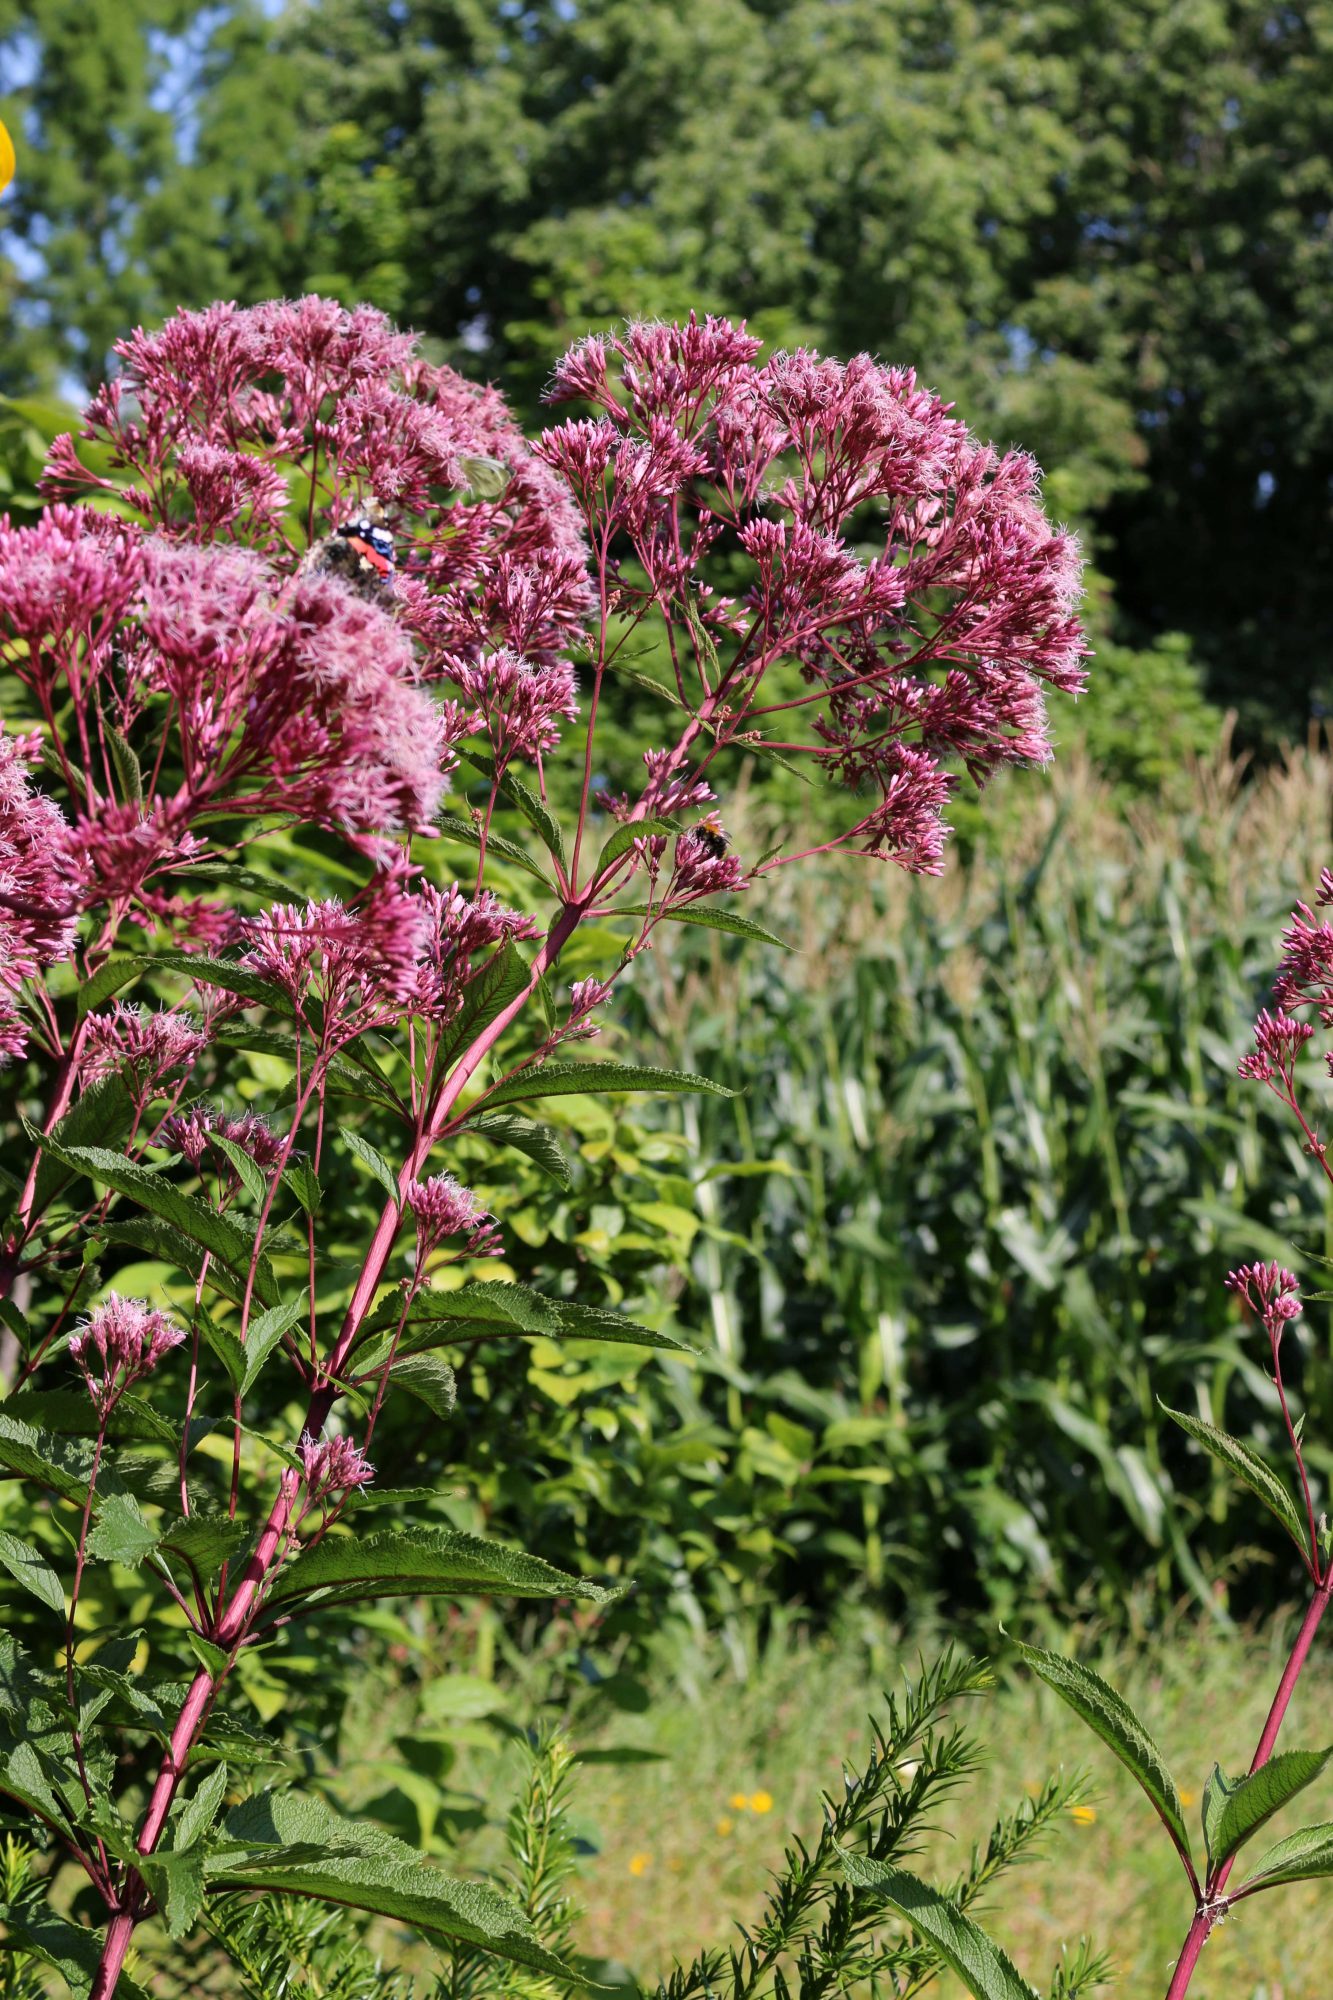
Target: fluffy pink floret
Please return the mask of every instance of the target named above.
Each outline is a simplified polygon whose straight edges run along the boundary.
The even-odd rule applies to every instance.
[[[68,881],[60,859],[68,828],[57,805],[31,785],[29,771],[39,752],[38,738],[7,735],[0,728],[0,1060],[21,1055],[26,1047],[27,1035],[14,1002],[24,980],[37,978],[45,968],[68,958],[74,949],[75,924]]]
[[[1278,1338],[1284,1325],[1302,1314],[1302,1304],[1298,1281],[1293,1273],[1273,1261],[1243,1266],[1229,1273],[1225,1281],[1227,1288],[1237,1293],[1274,1339]]]
[[[498,1245],[499,1235],[492,1216],[482,1208],[476,1197],[449,1174],[413,1182],[407,1187],[406,1198],[415,1223],[419,1258],[423,1259],[449,1237],[463,1237],[463,1242],[457,1253],[458,1257],[487,1255]]]
[[[315,1502],[364,1486],[374,1479],[375,1469],[356,1446],[345,1436],[315,1439],[308,1433],[302,1433],[298,1446],[309,1501]]]
[[[69,1343],[69,1351],[82,1374],[99,1413],[106,1415],[122,1393],[134,1382],[153,1370],[164,1355],[184,1342],[185,1335],[164,1312],[150,1308],[145,1301],[125,1298],[112,1291],[76,1330]]]

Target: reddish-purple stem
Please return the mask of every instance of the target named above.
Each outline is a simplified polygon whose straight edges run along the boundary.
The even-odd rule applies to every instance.
[[[1320,1583],[1313,1596],[1283,1672],[1250,1767],[1251,1774],[1264,1766],[1271,1756],[1293,1694],[1308,1657],[1317,1630],[1333,1592],[1333,1574]],[[1197,1908],[1166,1995],[1166,2000],[1181,2000],[1187,1992],[1202,1949],[1214,1927],[1226,1913],[1228,1902],[1223,1893],[1236,1859],[1233,1854],[1209,1882],[1205,1899]]]

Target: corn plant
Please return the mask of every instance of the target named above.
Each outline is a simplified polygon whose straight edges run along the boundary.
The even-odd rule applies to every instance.
[[[1187,1593],[1211,1616],[1272,1610],[1285,1589],[1272,1522],[1237,1536],[1225,1474],[1158,1427],[1155,1397],[1203,1410],[1265,1452],[1283,1437],[1278,1397],[1253,1355],[1239,1306],[1214,1283],[1218,1259],[1261,1254],[1293,1265],[1328,1249],[1329,1206],[1300,1167],[1299,1135],[1235,1073],[1234,1051],[1263,989],[1272,928],[1324,847],[1333,770],[1326,754],[1302,754],[1248,780],[1224,753],[1191,774],[1189,811],[1140,809],[1127,820],[1089,771],[1058,764],[1050,780],[997,802],[999,833],[925,895],[918,883],[889,876],[858,897],[843,884],[792,876],[769,905],[775,928],[800,949],[783,958],[735,955],[717,938],[654,960],[654,980],[630,993],[626,1014],[646,1060],[670,1044],[721,1083],[751,1082],[737,1105],[706,1098],[664,1106],[658,1115],[697,1162],[699,1228],[678,1259],[673,1323],[709,1329],[710,1368],[654,1380],[663,1423],[684,1421],[716,1469],[690,1464],[689,1530],[720,1548],[738,1607],[798,1596],[818,1619],[856,1590],[895,1609],[932,1596],[979,1634],[1019,1615],[1151,1623],[1164,1597]],[[1313,1395],[1333,1389],[1326,1356],[1314,1348],[1305,1362]],[[717,1564],[698,1564],[699,1591],[716,1591]],[[748,817],[762,828],[769,808],[752,790]],[[1313,1466],[1327,1477],[1327,1446],[1311,1438]]]
[[[1185,2000],[1209,1938],[1232,1910],[1256,1896],[1289,1884],[1333,1876],[1333,1825],[1319,1822],[1284,1836],[1249,1864],[1239,1888],[1230,1886],[1243,1847],[1326,1770],[1333,1748],[1277,1750],[1278,1738],[1333,1592],[1333,1537],[1306,1460],[1305,1425],[1290,1379],[1303,1296],[1295,1275],[1274,1259],[1243,1264],[1227,1275],[1226,1288],[1242,1301],[1253,1327],[1260,1330],[1294,1477],[1287,1477],[1251,1446],[1194,1412],[1165,1408],[1184,1434],[1262,1502],[1299,1555],[1310,1590],[1306,1608],[1247,1771],[1234,1777],[1217,1762],[1202,1789],[1203,1863],[1198,1865],[1178,1786],[1148,1729],[1118,1693],[1092,1670],[1055,1652],[1023,1647],[1029,1665],[1115,1753],[1148,1795],[1181,1863],[1194,1911],[1168,1987],[1167,2000]],[[1274,1009],[1261,1008],[1253,1029],[1254,1049],[1239,1062],[1240,1078],[1268,1093],[1295,1125],[1303,1151],[1333,1186],[1317,1100],[1307,1085],[1300,1060],[1320,1028],[1333,1027],[1333,923],[1317,913],[1333,903],[1333,871],[1323,869],[1316,909],[1299,904],[1283,936],[1285,951],[1273,989]],[[1325,1074],[1333,1067],[1333,1055],[1324,1054]]]

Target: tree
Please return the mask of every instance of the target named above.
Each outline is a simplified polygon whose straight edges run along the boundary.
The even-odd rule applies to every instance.
[[[3,208],[8,243],[0,236],[0,292],[13,300],[0,356],[0,391],[11,394],[53,385],[63,374],[89,383],[102,377],[113,340],[134,324],[157,321],[175,307],[226,288],[240,264],[240,245],[249,271],[262,270],[282,238],[281,163],[294,156],[296,103],[280,86],[289,71],[279,59],[270,63],[268,25],[257,0],[81,0],[0,0],[0,71],[10,86],[0,98],[0,116],[17,139],[19,171]]]

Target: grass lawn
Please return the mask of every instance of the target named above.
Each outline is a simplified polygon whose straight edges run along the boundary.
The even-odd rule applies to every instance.
[[[756,1912],[769,1870],[780,1864],[786,1831],[815,1833],[819,1789],[840,1784],[840,1761],[862,1759],[877,1688],[902,1668],[866,1669],[862,1650],[791,1648],[770,1659],[746,1682],[690,1664],[660,1688],[653,1709],[605,1731],[601,1740],[664,1752],[667,1761],[634,1766],[590,1764],[579,1781],[582,1812],[597,1851],[580,1883],[586,1911],[577,1939],[585,1953],[620,1961],[648,1984],[677,1956],[728,1938],[730,1921]],[[1016,1678],[964,1708],[988,1751],[987,1767],[953,1802],[950,1831],[913,1865],[943,1880],[957,1867],[956,1846],[983,1837],[997,1811],[1058,1766],[1088,1768],[1095,1780],[1092,1805],[1072,1812],[1037,1862],[1008,1876],[986,1913],[987,1923],[1031,1981],[1044,1989],[1062,1941],[1087,1933],[1117,1960],[1116,1991],[1139,2000],[1160,2000],[1191,1913],[1188,1886],[1154,1813],[1126,1772],[1047,1690]],[[1135,1705],[1162,1747],[1195,1822],[1202,1784],[1215,1759],[1235,1773],[1247,1767],[1284,1654],[1268,1637],[1186,1628],[1149,1658],[1121,1655],[1098,1663]],[[1333,1886],[1307,1885],[1256,1898],[1230,1917],[1210,1942],[1192,1991],[1205,2000],[1326,2000],[1333,1989]],[[1333,1661],[1321,1669],[1318,1652],[1290,1712],[1283,1745],[1321,1747],[1329,1741]],[[1259,1836],[1255,1852],[1297,1825],[1333,1819],[1332,1775]],[[944,1981],[936,1991],[958,2000],[962,1986]]]

